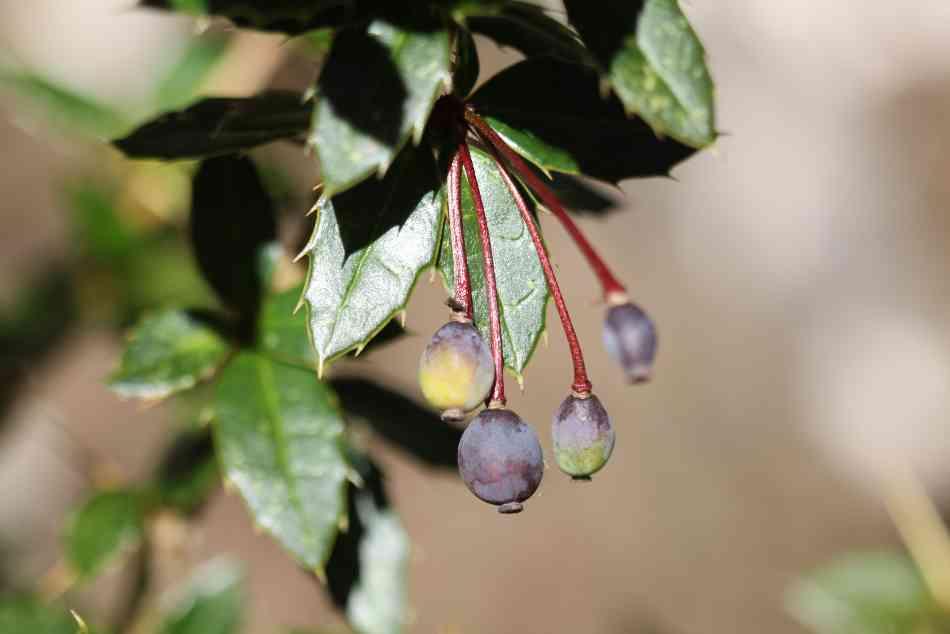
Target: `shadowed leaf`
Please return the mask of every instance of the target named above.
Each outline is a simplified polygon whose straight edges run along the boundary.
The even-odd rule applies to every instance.
[[[81,579],[89,579],[97,574],[118,556],[139,543],[142,538],[145,508],[140,493],[128,490],[117,490],[97,493],[77,510],[69,522],[64,538],[67,561]]]
[[[577,63],[592,63],[592,60],[577,36],[568,28],[553,18],[547,15],[542,7],[526,2],[511,2],[499,9],[492,11],[490,6],[483,14],[474,11],[466,18],[466,23],[473,32],[489,37],[499,45],[516,49],[527,57],[544,56],[551,56]]]

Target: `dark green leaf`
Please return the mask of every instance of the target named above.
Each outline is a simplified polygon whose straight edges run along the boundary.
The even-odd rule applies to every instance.
[[[194,178],[191,218],[191,235],[196,259],[205,278],[226,304],[235,309],[248,324],[253,324],[257,317],[262,294],[261,266],[269,245],[277,238],[277,224],[274,205],[252,161],[245,156],[230,155],[204,160]],[[241,332],[242,336],[254,334]]]
[[[201,315],[178,310],[170,310],[146,317],[132,330],[119,367],[109,380],[109,386],[121,396],[148,399],[164,398],[174,393],[194,387],[198,382],[211,376],[225,360],[231,347]]]
[[[366,345],[353,352],[354,357],[365,358],[371,353],[377,349],[383,347],[407,334],[407,330],[402,327],[396,320],[391,320],[379,331],[373,337]]]
[[[467,29],[461,28],[457,30],[456,61],[453,77],[453,93],[463,98],[471,92],[477,82],[480,70],[477,48],[471,33]]]
[[[128,490],[116,490],[98,493],[88,500],[71,518],[64,537],[66,558],[72,569],[84,580],[93,577],[123,552],[138,545],[142,537],[143,525],[144,503],[139,493]]]
[[[165,114],[141,126],[125,137],[114,141],[115,145],[128,156],[134,158],[155,158],[167,160],[204,158],[246,150],[265,143],[298,136],[307,130],[310,120],[310,108],[297,93],[275,91],[245,98],[207,98],[183,110]]]
[[[534,168],[529,164],[539,178],[546,182],[550,189],[554,192],[558,199],[567,210],[577,215],[603,216],[618,206],[617,201],[588,184],[583,178],[562,173],[554,172],[546,176],[538,169]],[[529,198],[534,195],[526,189]]]
[[[239,26],[265,30],[278,31],[295,34],[323,26],[333,26],[343,24],[348,19],[353,19],[353,0],[311,0],[304,2],[297,0],[143,0],[139,3],[144,7],[174,10],[194,15],[216,15],[227,17]]]
[[[215,408],[216,442],[221,463],[228,479],[244,498],[258,525],[270,533],[303,564],[314,570],[321,569],[327,558],[345,512],[344,487],[347,467],[342,451],[342,423],[335,397],[313,372],[275,362],[256,354],[245,352],[236,357],[221,375],[216,391]]]
[[[350,625],[361,634],[397,634],[402,631],[407,619],[407,579],[409,552],[409,538],[397,516],[389,507],[381,470],[365,455],[354,455],[351,460],[360,477],[360,486],[348,485],[348,499],[351,509],[349,529],[338,539],[327,567],[328,588],[335,604],[345,611]]]
[[[450,83],[450,45],[448,32],[439,22],[420,21],[396,23],[377,19],[364,29],[347,29],[337,35],[318,82],[313,124],[309,141],[319,157],[325,196],[333,196],[375,174],[385,174],[409,136],[418,144],[435,100]]]
[[[331,381],[331,386],[339,397],[345,414],[362,419],[386,440],[430,466],[457,469],[457,450],[462,430],[442,422],[439,415],[398,393],[365,379],[353,378],[340,378]]]
[[[261,311],[258,329],[259,347],[271,357],[289,362],[316,368],[316,360],[313,347],[308,334],[306,313],[297,309],[304,291],[300,285],[284,291],[269,295],[264,301]]]
[[[166,450],[156,472],[154,485],[161,505],[173,508],[184,514],[190,515],[201,509],[218,486],[220,479],[220,475],[211,434],[207,428],[181,432]]]
[[[76,634],[76,623],[69,614],[60,608],[50,605],[44,605],[35,599],[27,597],[2,597],[0,601],[0,632],[12,634]]]
[[[577,63],[591,63],[590,55],[573,32],[561,23],[547,15],[542,7],[526,2],[513,2],[498,11],[487,11],[484,15],[475,14],[468,17],[467,24],[472,31],[488,37],[501,46],[511,47],[523,53],[526,57],[543,56],[551,56]]]
[[[472,147],[472,158],[490,229],[501,316],[502,341],[506,367],[513,371],[519,381],[544,329],[548,290],[538,256],[518,210],[492,158],[480,150]],[[466,252],[469,268],[474,306],[475,322],[488,341],[489,331],[487,297],[480,237],[470,187],[462,186],[462,205]],[[447,223],[444,228],[443,245],[438,265],[448,290],[453,287],[453,262]]]
[[[640,119],[627,117],[622,105],[615,97],[604,98],[600,93],[598,73],[589,68],[548,58],[533,58],[509,67],[481,86],[470,100],[476,109],[515,150],[542,169],[584,175],[613,183],[634,177],[667,175],[672,167],[696,151],[672,139],[662,140]]]
[[[637,113],[651,125],[657,134],[668,135],[688,145],[702,148],[716,139],[713,84],[706,65],[704,48],[679,7],[678,0],[619,0],[597,4],[581,0],[564,0],[569,17],[599,61],[614,90],[629,112]]]
[[[0,67],[0,90],[6,89],[41,110],[59,127],[68,133],[84,134],[100,138],[109,138],[127,129],[127,123],[120,113],[107,106],[38,75]]]
[[[241,571],[233,564],[220,560],[207,563],[195,573],[183,591],[178,594],[176,603],[165,617],[159,629],[160,634],[235,634],[239,631],[242,619],[244,597]]]
[[[926,625],[935,623],[935,606],[916,567],[910,559],[902,555],[887,553],[862,553],[848,555],[800,580],[788,594],[787,605],[792,614],[805,625],[820,634],[914,634],[918,632],[944,631],[927,629]]]
[[[324,195],[318,203],[314,233],[304,251],[311,258],[304,296],[308,307],[310,331],[320,366],[352,349],[360,349],[404,306],[421,271],[432,263],[437,243],[441,209],[438,174],[431,152],[425,147],[409,147],[402,152],[384,179],[368,181],[331,199]]]
[[[217,33],[210,33],[191,42],[186,48],[180,59],[175,62],[168,72],[161,80],[156,90],[154,99],[157,110],[163,112],[182,107],[194,98],[197,91],[213,69],[220,62],[228,48],[229,38]]]

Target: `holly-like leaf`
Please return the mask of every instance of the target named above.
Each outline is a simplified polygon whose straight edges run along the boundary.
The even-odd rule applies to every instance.
[[[534,171],[536,176],[547,183],[548,187],[553,191],[566,210],[577,215],[603,216],[618,207],[618,202],[613,198],[587,183],[584,178],[558,172],[552,172],[546,175],[537,168],[529,163],[528,167]],[[533,192],[524,187],[526,202],[540,203]]]
[[[349,528],[338,540],[327,566],[327,585],[334,603],[345,612],[350,625],[361,634],[400,634],[408,618],[407,579],[410,541],[397,515],[391,510],[385,490],[382,472],[366,455],[351,453],[351,461],[359,477],[360,485],[348,485],[348,502],[351,509]]]
[[[341,418],[334,395],[312,372],[273,361],[261,355],[245,351],[237,356],[222,374],[217,385],[215,403],[215,435],[220,462],[227,478],[241,494],[259,526],[270,533],[303,564],[314,571],[322,568],[329,554],[345,511],[344,488],[347,466],[343,455]]]
[[[891,553],[856,553],[844,557],[798,581],[788,594],[787,605],[791,613],[803,624],[819,634],[913,634],[917,632],[946,631],[936,627],[939,614],[918,570],[911,560],[905,556]],[[950,625],[945,619],[942,628]]]
[[[476,45],[471,33],[467,29],[461,28],[457,30],[456,61],[453,77],[453,93],[462,98],[466,97],[472,90],[477,82],[480,71],[480,65]]]
[[[240,630],[244,597],[241,571],[236,565],[225,560],[217,560],[206,564],[196,571],[184,589],[175,596],[176,601],[164,618],[158,630],[159,634],[235,634]]]
[[[209,323],[208,319],[199,314],[178,310],[168,310],[144,318],[131,332],[118,369],[109,379],[109,387],[122,396],[146,399],[164,398],[174,393],[194,387],[198,382],[211,376],[227,358],[231,347]]]
[[[220,482],[220,473],[214,451],[212,435],[208,429],[203,429],[185,431],[179,434],[165,451],[154,476],[154,485],[160,505],[172,508],[186,515],[191,515],[203,507]]]
[[[435,100],[450,83],[450,35],[440,22],[416,19],[399,21],[375,20],[365,28],[346,29],[336,36],[318,82],[312,129],[309,140],[319,159],[325,195],[332,197],[374,174],[384,174],[411,135],[415,144],[419,142]]]
[[[210,33],[192,41],[158,84],[154,98],[157,110],[163,112],[179,108],[191,101],[203,82],[222,59],[228,48],[229,38],[216,33]]]
[[[66,558],[72,569],[83,579],[91,578],[121,554],[138,545],[143,533],[144,501],[138,492],[127,490],[102,491],[89,499],[71,518],[64,537]]]
[[[69,133],[78,133],[100,138],[108,138],[127,129],[128,124],[123,115],[109,106],[99,102],[93,98],[79,93],[39,75],[28,72],[0,66],[0,91],[9,91],[44,113],[56,126]]]
[[[310,265],[304,293],[312,341],[321,365],[351,350],[360,349],[405,305],[420,272],[433,262],[436,248],[441,211],[438,176],[434,160],[428,147],[409,147],[402,152],[384,179],[368,181],[331,199],[323,195],[317,205],[317,217],[313,234],[303,252],[310,256]]]
[[[299,94],[275,91],[245,98],[207,98],[183,110],[164,114],[138,128],[127,136],[113,141],[114,145],[131,158],[154,158],[166,160],[195,159],[221,155],[245,150],[277,140],[296,137],[306,132],[310,122],[310,107]]]
[[[262,294],[261,266],[269,255],[268,247],[277,238],[277,224],[274,205],[253,162],[245,156],[229,155],[203,161],[194,178],[191,215],[191,235],[196,259],[203,275],[225,303],[236,310],[245,323],[252,325],[257,316]],[[242,336],[254,334],[241,332]]]
[[[308,334],[306,313],[297,310],[302,294],[302,287],[297,286],[287,290],[269,295],[263,303],[260,314],[258,330],[258,339],[260,348],[274,358],[297,364],[316,367],[314,350]]]
[[[76,624],[69,614],[58,607],[46,605],[31,597],[5,597],[0,599],[0,632],[8,633],[53,634],[76,634]]]
[[[472,148],[472,158],[490,229],[501,318],[501,330],[505,364],[520,380],[545,326],[545,314],[548,290],[537,253],[515,203],[493,159],[477,148]],[[473,297],[475,322],[485,338],[489,341],[489,325],[486,284],[483,268],[482,248],[471,190],[468,186],[462,186],[462,206],[466,253]],[[453,257],[446,223],[438,266],[448,290],[454,287]]]
[[[472,11],[465,22],[473,32],[489,37],[499,45],[516,49],[527,57],[544,56],[551,56],[575,63],[593,63],[590,55],[574,32],[555,19],[547,15],[542,7],[526,2],[512,2],[499,9],[492,11],[489,4],[484,14]]]
[[[462,432],[458,428],[445,424],[436,413],[402,395],[366,379],[354,378],[339,378],[331,381],[331,386],[339,397],[345,413],[363,420],[375,431],[389,442],[430,466],[457,469],[457,450]]]
[[[699,148],[711,143],[716,139],[713,84],[706,65],[704,48],[680,8],[678,0],[616,0],[604,3],[591,3],[584,0],[564,0],[569,18],[597,57],[610,84],[629,112],[640,114],[658,134],[670,136],[688,145]]]
[[[600,95],[598,72],[587,67],[550,58],[532,58],[509,67],[482,85],[470,99],[477,112],[520,154],[543,170],[585,175],[612,183],[628,178],[667,175],[672,167],[694,153],[694,149],[671,139],[660,139],[649,126],[640,119],[628,117],[618,99]]]

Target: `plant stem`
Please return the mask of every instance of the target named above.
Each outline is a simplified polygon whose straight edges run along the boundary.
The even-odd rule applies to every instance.
[[[464,138],[460,143],[458,152],[471,189],[477,217],[483,254],[483,267],[486,283],[492,350],[495,369],[495,384],[490,398],[489,407],[504,407],[506,403],[504,380],[504,366],[498,297],[490,234],[487,219],[470,152]]]
[[[579,341],[547,251],[539,234],[537,225],[520,192],[502,164],[496,152],[492,155],[505,183],[517,206],[534,244],[559,316],[571,354],[574,374],[572,390],[579,399],[589,397],[592,387],[587,374],[582,350]]]
[[[454,303],[453,310],[462,313],[469,322],[473,320],[472,296],[468,265],[466,256],[461,207],[461,160],[458,151],[453,156],[449,169],[447,181],[448,195],[448,217],[450,228],[453,263],[454,287]]]
[[[582,253],[601,284],[605,300],[612,305],[629,302],[624,285],[613,274],[594,248],[564,209],[551,189],[535,175],[520,156],[480,117],[470,109],[465,109],[465,119],[488,145],[492,146],[539,197],[544,205],[555,215]]]

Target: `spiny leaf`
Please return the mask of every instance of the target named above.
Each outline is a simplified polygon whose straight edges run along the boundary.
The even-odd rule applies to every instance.
[[[328,556],[345,510],[344,485],[347,467],[342,451],[342,423],[335,397],[313,372],[276,362],[255,353],[245,352],[238,355],[223,372],[217,385],[215,403],[215,437],[221,464],[228,479],[242,495],[258,525],[273,535],[301,563],[314,570],[322,568]]]
[[[597,57],[613,89],[630,112],[640,114],[659,135],[668,135],[692,147],[703,147],[715,141],[714,88],[706,65],[704,48],[680,8],[678,0],[620,0],[596,4],[581,0],[565,0],[569,18]]]
[[[244,598],[242,586],[242,573],[236,565],[225,560],[216,560],[204,565],[195,573],[184,588],[173,598],[177,599],[171,609],[165,616],[158,631],[162,634],[236,634],[240,628]]]
[[[307,319],[304,312],[296,310],[301,298],[303,290],[300,285],[287,290],[269,295],[262,304],[258,328],[258,339],[261,350],[274,357],[289,362],[316,368],[316,359],[307,330]]]
[[[211,33],[194,40],[186,47],[182,55],[171,67],[156,88],[154,100],[158,111],[167,111],[179,108],[188,103],[214,68],[222,59],[228,47],[230,39],[217,33]]]
[[[473,32],[487,36],[501,46],[511,47],[523,53],[526,57],[545,56],[552,56],[576,63],[593,63],[591,57],[573,31],[545,13],[542,7],[526,2],[512,2],[493,12],[489,4],[483,13],[472,11],[467,18],[466,23]]]
[[[138,492],[127,490],[99,492],[88,500],[74,515],[71,519],[64,538],[67,561],[81,579],[89,579],[97,574],[119,555],[138,544],[142,537],[143,529],[144,501]]]
[[[538,256],[526,227],[498,169],[491,157],[477,148],[472,148],[472,156],[491,234],[500,309],[505,365],[520,379],[545,326],[545,312],[548,290]],[[462,186],[462,207],[466,249],[473,297],[475,323],[488,341],[489,327],[487,297],[481,243],[471,191],[468,186]],[[447,289],[453,288],[453,257],[446,223],[439,265]]]
[[[365,28],[346,29],[336,36],[318,82],[313,124],[309,141],[319,157],[325,196],[334,196],[374,174],[385,174],[410,135],[418,143],[435,100],[450,83],[450,45],[448,31],[439,23],[424,18],[398,21],[375,20]]]
[[[147,399],[163,398],[180,391],[189,389],[215,372],[228,356],[230,346],[201,315],[179,310],[169,310],[144,318],[131,332],[119,367],[109,380],[109,387],[122,396]]]
[[[221,155],[249,149],[265,143],[298,136],[306,132],[310,119],[310,108],[300,94],[275,91],[244,98],[207,98],[183,110],[164,114],[138,128],[127,136],[113,141],[114,145],[131,158],[155,158],[167,160],[194,159]]]
[[[304,295],[308,308],[311,337],[321,365],[351,350],[361,348],[405,305],[419,273],[433,261],[437,244],[441,207],[438,194],[439,182],[434,160],[428,147],[410,148],[404,150],[384,179],[369,181],[331,199],[323,195],[317,205],[317,217],[314,232],[303,252],[310,256],[310,264]]]
[[[672,139],[662,140],[641,119],[628,117],[618,99],[600,95],[598,75],[594,69],[549,58],[532,58],[509,67],[482,85],[470,99],[473,106],[514,149],[543,170],[585,175],[612,183],[628,178],[667,175],[673,166],[693,154],[695,150]]]

